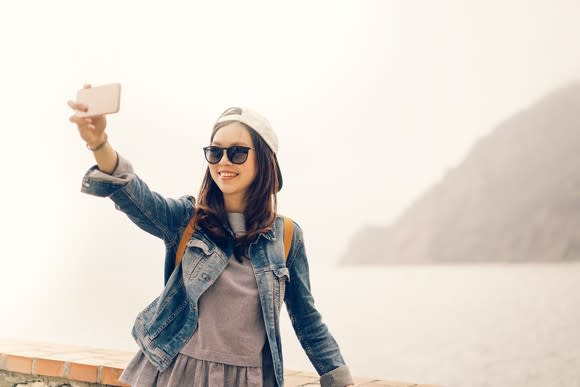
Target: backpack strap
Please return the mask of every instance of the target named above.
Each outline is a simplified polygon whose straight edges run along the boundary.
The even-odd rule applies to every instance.
[[[180,264],[182,258],[185,252],[186,247],[188,242],[191,238],[193,234],[194,230],[194,217],[192,217],[188,223],[182,235],[177,251],[175,261],[175,267]],[[288,217],[283,217],[284,223],[283,237],[284,247],[284,257],[287,261],[291,246],[293,234],[293,230],[294,226],[292,219]]]
[[[283,235],[284,245],[284,256],[285,260],[287,260],[291,246],[293,234],[293,230],[294,226],[292,219],[288,217],[284,217],[284,228],[283,232],[284,236]]]
[[[182,235],[177,251],[175,259],[175,267],[177,267],[180,263],[185,251],[187,243],[191,238],[193,234],[194,228],[194,220],[195,214],[190,220],[187,225]]]

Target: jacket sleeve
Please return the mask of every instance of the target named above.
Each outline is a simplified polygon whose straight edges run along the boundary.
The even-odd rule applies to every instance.
[[[177,199],[167,198],[149,189],[148,185],[136,175],[130,162],[118,154],[118,162],[115,170],[110,174],[102,172],[97,165],[92,166],[84,175],[81,188],[81,192],[101,197],[110,197],[115,204],[115,208],[125,213],[137,226],[151,234],[162,239],[169,244],[177,244],[178,228],[187,222],[193,214],[195,203],[193,196],[185,195]]]
[[[309,268],[305,250],[302,232],[299,226],[295,223],[292,246],[287,263],[290,275],[290,280],[286,286],[285,301],[293,328],[302,346],[314,367],[320,376],[320,383],[322,387],[342,387],[353,383],[351,373],[342,356],[337,342],[330,333],[315,305],[311,290],[309,276]]]

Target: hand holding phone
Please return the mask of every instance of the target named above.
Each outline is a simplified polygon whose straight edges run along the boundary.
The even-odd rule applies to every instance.
[[[102,114],[98,115],[98,112],[113,110],[119,110],[117,109],[90,109],[89,111],[90,97],[87,104],[81,102],[69,100],[67,105],[75,112],[69,117],[69,121],[76,124],[81,138],[92,148],[96,147],[104,141],[106,137],[105,132],[104,134],[107,125],[106,118],[106,114]],[[90,91],[92,88],[90,84],[84,84],[84,89],[80,90],[78,94],[82,96],[84,95],[84,90]],[[94,108],[95,104],[92,105]]]
[[[115,113],[119,112],[120,104],[120,99],[121,83],[112,83],[95,87],[81,88],[83,89],[78,90],[76,102],[86,105],[88,108],[86,112],[76,110],[75,115],[79,117],[89,117]]]
[[[117,153],[108,143],[107,133],[105,133],[106,125],[106,114],[117,112],[119,110],[120,90],[120,84],[106,85],[92,88],[90,84],[85,84],[83,88],[77,94],[78,101],[67,101],[68,106],[76,112],[69,117],[69,121],[76,124],[81,137],[86,143],[87,148],[92,151],[99,168],[102,172],[110,174],[113,173],[118,162]]]

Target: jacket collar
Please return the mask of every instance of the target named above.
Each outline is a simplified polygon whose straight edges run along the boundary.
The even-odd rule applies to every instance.
[[[273,223],[271,229],[265,232],[261,232],[252,244],[257,242],[259,238],[259,237],[263,237],[268,240],[273,241],[274,241],[278,238],[276,238],[277,224],[278,217],[276,217]]]
[[[260,233],[260,235],[261,235],[267,239],[272,241],[275,240],[276,240],[276,220],[275,220],[270,230],[266,232]]]

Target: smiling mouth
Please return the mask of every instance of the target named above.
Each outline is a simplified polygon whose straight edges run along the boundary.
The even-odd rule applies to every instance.
[[[224,172],[219,172],[219,175],[222,177],[234,177],[238,175],[238,173],[231,172],[227,172],[223,171]]]

